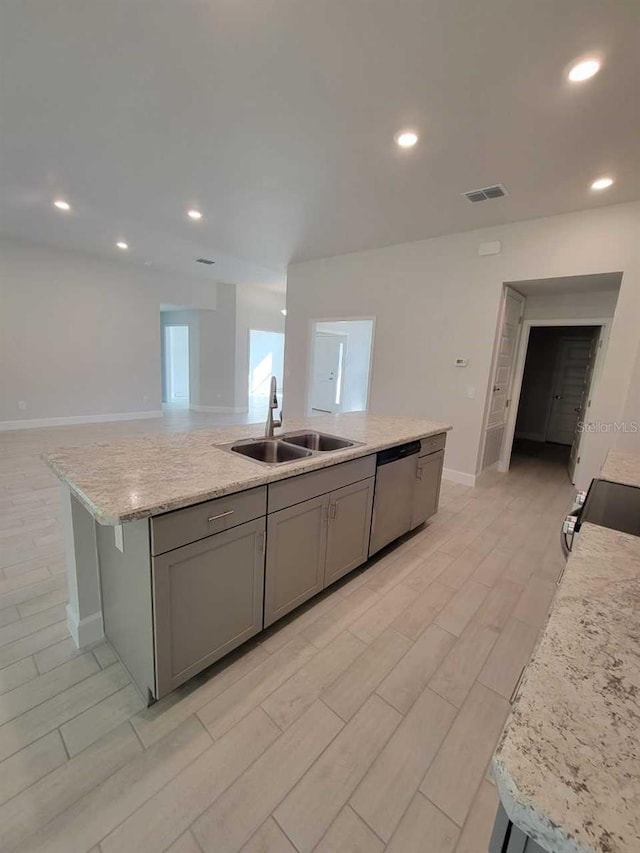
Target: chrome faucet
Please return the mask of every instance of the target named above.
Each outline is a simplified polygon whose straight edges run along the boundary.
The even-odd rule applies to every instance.
[[[268,412],[265,427],[265,436],[270,438],[274,436],[274,429],[282,426],[282,409],[280,412],[280,420],[274,420],[273,415],[273,410],[278,408],[277,389],[277,385],[276,378],[273,374],[271,377],[268,408]]]

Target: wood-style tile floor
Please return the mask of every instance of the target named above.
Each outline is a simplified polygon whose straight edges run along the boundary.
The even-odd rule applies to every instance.
[[[544,622],[562,564],[558,528],[574,492],[561,466],[538,459],[517,460],[510,472],[474,489],[444,482],[440,512],[429,525],[183,688],[147,710],[106,642],[84,653],[76,650],[65,626],[66,580],[57,482],[38,458],[46,448],[225,421],[178,411],[162,420],[0,433],[0,850],[93,853],[199,853],[382,853],[485,853],[498,798],[487,767],[509,707],[509,697]]]

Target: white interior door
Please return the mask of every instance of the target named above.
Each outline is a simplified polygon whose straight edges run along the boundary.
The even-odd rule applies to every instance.
[[[328,412],[335,412],[340,410],[343,376],[343,369],[347,336],[317,333],[314,338],[311,408],[315,411]]]
[[[490,391],[485,426],[485,435],[482,468],[486,468],[498,461],[501,454],[514,371],[525,301],[521,294],[507,287],[505,293],[499,330],[492,385]]]

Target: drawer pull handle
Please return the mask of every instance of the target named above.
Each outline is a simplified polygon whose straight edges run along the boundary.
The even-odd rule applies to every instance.
[[[522,669],[509,699],[509,703],[512,704],[514,702],[520,686],[525,672],[526,667],[523,667]]]
[[[234,514],[234,510],[229,510],[214,516],[212,516],[208,518],[208,522],[213,522],[217,520],[231,515]]]

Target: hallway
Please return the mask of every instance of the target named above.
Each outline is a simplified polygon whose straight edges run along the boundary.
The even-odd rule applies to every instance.
[[[476,489],[444,482],[439,513],[432,522],[171,695],[147,710],[107,642],[81,654],[72,644],[65,622],[66,580],[57,481],[40,460],[40,453],[52,447],[238,422],[238,416],[202,415],[185,410],[168,412],[163,419],[0,433],[0,849],[5,850],[92,853],[131,851],[283,853],[424,852],[425,836],[439,853],[484,853],[498,799],[487,768],[509,707],[509,698],[544,623],[563,561],[558,542],[561,523],[574,491],[562,466],[544,456],[517,455],[507,475],[492,474]]]

